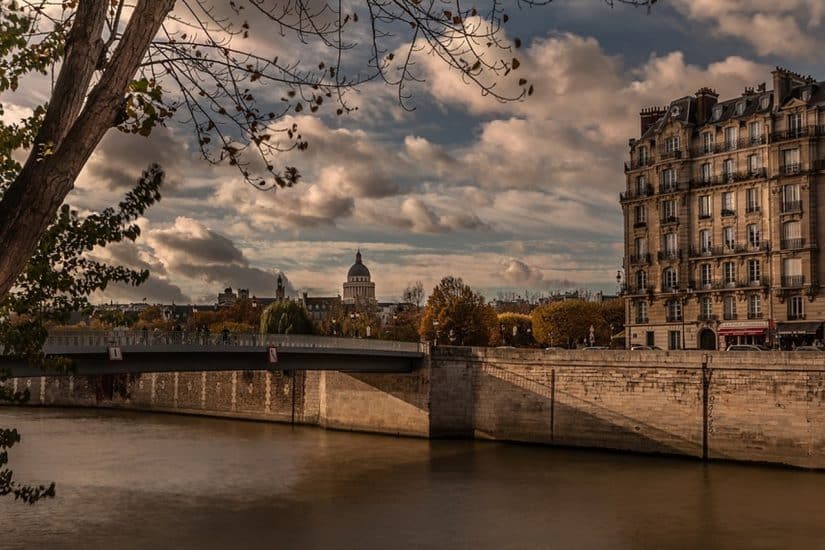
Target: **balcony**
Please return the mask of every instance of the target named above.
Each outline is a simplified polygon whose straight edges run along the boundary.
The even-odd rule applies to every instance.
[[[760,310],[759,312],[753,311],[748,311],[747,318],[750,320],[762,319],[763,318],[763,314]]]
[[[634,221],[633,228],[636,229],[643,228],[647,227],[647,222],[645,221],[636,221],[635,223]]]
[[[741,244],[729,243],[724,246],[698,247],[689,247],[689,257],[694,258],[720,256],[736,254],[752,254],[770,251],[770,243],[767,241],[763,241],[758,244],[748,243],[750,244]]]
[[[641,317],[637,316],[635,319],[635,323],[638,324],[646,324],[650,321],[649,320],[647,316]]]
[[[763,179],[767,177],[767,171],[763,168],[756,169],[737,172],[729,172],[707,178],[701,178],[692,185],[696,188],[719,185],[758,179]]]
[[[630,295],[641,295],[647,293],[648,289],[647,285],[628,285],[625,289],[626,293]]]
[[[677,159],[682,159],[682,151],[678,149],[676,150],[670,150],[672,151],[663,150],[659,152],[661,161]]]
[[[780,242],[780,246],[781,250],[789,250],[800,249],[805,246],[805,240],[802,238],[794,238],[790,239],[782,239]]]
[[[708,220],[712,219],[712,215],[709,213],[700,213],[698,217],[699,220]]]
[[[809,137],[825,135],[825,125],[809,125],[811,126],[806,126],[779,131],[771,133],[771,142],[778,142]]]
[[[629,190],[620,194],[620,201],[629,200],[651,196],[654,194],[654,189],[652,185],[646,183],[646,185]]]
[[[666,316],[666,322],[670,323],[677,322],[681,322],[683,319],[681,313],[677,314],[673,314],[669,313]]]
[[[806,317],[804,313],[793,312],[789,312],[787,316],[788,320],[805,320]]]
[[[725,311],[723,315],[723,319],[726,320],[736,320],[738,317],[736,313],[737,312]]]
[[[791,163],[789,164],[781,165],[779,170],[780,176],[789,176],[798,175],[802,173],[803,171],[801,163]]]
[[[698,316],[698,320],[701,321],[717,321],[718,319],[718,315],[710,313],[700,313]]]
[[[736,215],[736,211],[732,209],[727,209],[723,208],[721,211],[721,216],[724,217],[731,217]]]
[[[748,287],[752,288],[761,287],[769,287],[769,280],[767,276],[762,276],[757,278],[746,278],[740,281],[739,286],[742,287]]]
[[[758,136],[740,138],[736,140],[728,141],[721,143],[703,144],[692,149],[693,155],[697,157],[717,153],[719,153],[763,145],[767,143],[767,136],[763,134]]]
[[[783,201],[781,204],[781,213],[802,213],[802,200],[795,200],[793,201]]]
[[[632,160],[628,163],[627,161],[625,164],[625,171],[634,170],[651,166],[655,163],[655,159],[649,156],[648,158]]]
[[[666,250],[657,252],[657,259],[660,261],[668,261],[679,260],[682,258],[682,254],[681,250],[677,249],[678,250]]]
[[[650,253],[644,253],[642,254],[634,254],[630,255],[630,264],[649,264],[651,260]]]
[[[665,194],[677,192],[680,190],[680,182],[669,182],[667,183],[661,183],[659,186],[659,194]],[[687,188],[687,184],[683,187]]]
[[[746,208],[746,214],[759,213],[761,209],[759,205],[748,205]]]
[[[666,293],[673,293],[678,291],[679,287],[678,283],[672,283],[662,282],[661,287],[661,292]]]
[[[679,220],[678,216],[663,216],[660,220],[660,225],[678,224]]]
[[[805,277],[801,275],[794,275],[790,276],[781,276],[781,286],[784,288],[788,288],[801,287],[805,281]]]

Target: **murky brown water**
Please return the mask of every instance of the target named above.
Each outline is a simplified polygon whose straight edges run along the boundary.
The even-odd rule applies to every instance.
[[[764,467],[702,463],[686,460],[477,442],[429,441],[344,433],[251,422],[97,410],[49,410],[0,408],[0,424],[19,428],[24,440],[11,456],[19,480],[57,481],[58,498],[31,507],[0,498],[0,548],[236,548],[341,548],[364,549],[427,548],[508,549],[546,548],[641,549],[698,548],[825,548],[825,474]]]

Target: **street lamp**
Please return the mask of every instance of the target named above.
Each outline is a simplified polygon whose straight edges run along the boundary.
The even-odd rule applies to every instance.
[[[337,336],[336,326],[337,322],[337,320],[336,319],[332,319],[331,323],[332,325],[333,336]]]
[[[437,348],[438,342],[438,331],[439,321],[435,320],[433,321],[434,333],[434,344]]]

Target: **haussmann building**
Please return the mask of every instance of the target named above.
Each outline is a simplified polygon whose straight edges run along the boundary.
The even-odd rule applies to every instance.
[[[641,137],[630,140],[630,160],[626,164],[626,190],[620,195],[624,218],[625,248],[624,259],[627,345],[644,344],[670,349],[723,349],[729,344],[750,343],[786,348],[823,340],[825,255],[820,251],[825,241],[825,83],[778,67],[773,73],[773,90],[764,85],[745,89],[741,96],[720,102],[714,89],[702,88],[695,95],[673,100],[667,108],[645,108],[641,113]]]

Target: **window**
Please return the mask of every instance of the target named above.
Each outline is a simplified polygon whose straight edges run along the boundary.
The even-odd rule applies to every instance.
[[[638,225],[646,223],[646,209],[645,205],[636,205],[634,208],[634,223]]]
[[[761,242],[761,238],[760,229],[758,224],[748,224],[746,230],[747,228],[747,235],[748,245],[750,248],[757,249],[760,247]]]
[[[673,117],[677,117],[680,115],[681,111],[680,107],[678,106],[673,106],[671,110],[671,114]]]
[[[746,211],[750,213],[759,211],[759,193],[757,188],[747,188],[746,191]]]
[[[783,174],[788,175],[798,174],[800,170],[800,165],[799,148],[787,149],[782,150],[782,163],[781,170]]]
[[[718,120],[721,118],[723,109],[721,105],[719,105],[714,107],[712,112],[713,120]]]
[[[800,258],[783,258],[782,273],[782,287],[791,287],[800,286],[804,283],[804,279],[802,275],[802,264]]]
[[[703,255],[707,255],[712,253],[712,244],[710,230],[704,229],[699,231],[700,241],[700,250]]]
[[[662,202],[662,218],[664,222],[671,222],[676,221],[676,200],[666,200]]]
[[[676,255],[678,247],[678,241],[676,233],[668,233],[664,235],[663,243],[666,255],[672,257]]]
[[[647,165],[649,157],[648,150],[647,146],[640,146],[638,150],[638,157],[640,165]]]
[[[699,197],[699,217],[703,219],[710,218],[712,214],[711,213],[711,199],[710,195],[703,195]]]
[[[789,221],[782,224],[782,234],[781,249],[792,249],[802,247],[801,225],[799,221]]]
[[[672,267],[669,267],[663,270],[662,279],[662,291],[668,291],[675,290],[678,285],[678,278],[676,269]]]
[[[748,298],[748,319],[757,319],[762,317],[761,300],[760,296],[757,294],[751,294]]]
[[[636,303],[636,323],[648,323],[647,306],[647,302],[641,300]]]
[[[758,285],[761,281],[761,264],[760,260],[748,260],[748,278],[749,284],[754,285]]]
[[[703,153],[713,153],[713,134],[710,132],[704,132],[702,135],[702,149]]]
[[[762,125],[760,121],[750,122],[749,131],[750,141],[753,146],[761,142],[762,132]]]
[[[662,171],[661,178],[662,191],[665,192],[671,191],[675,191],[677,187],[676,169],[666,169]]]
[[[733,181],[735,178],[735,161],[732,159],[726,159],[723,164],[723,173],[725,177],[726,181]]]
[[[760,106],[763,110],[768,108],[770,104],[770,102],[771,96],[767,95],[761,98],[760,102]]]
[[[704,183],[710,183],[712,178],[712,172],[710,163],[703,163],[701,166],[701,181]]]
[[[788,320],[795,320],[804,319],[804,302],[802,296],[791,296],[788,301]]]
[[[672,136],[665,139],[665,152],[668,153],[679,151],[679,136]]]
[[[677,299],[672,299],[667,302],[667,322],[682,321],[682,311],[681,302]]]
[[[700,301],[700,320],[711,320],[713,317],[713,310],[712,299],[708,296],[703,296]]]
[[[722,201],[722,216],[730,216],[735,214],[735,197],[734,192],[723,192],[721,196]]]
[[[758,175],[760,171],[761,167],[761,161],[759,156],[755,154],[747,156],[747,167],[748,173],[752,176]]]
[[[637,237],[634,241],[634,248],[636,256],[640,257],[647,254],[647,248],[646,237]]]
[[[644,175],[641,175],[636,178],[636,191],[637,195],[641,196],[645,196],[648,194],[648,190],[646,178]]]
[[[802,125],[802,113],[796,113],[788,115],[787,120],[788,136],[797,136],[801,135]]]
[[[668,350],[677,350],[682,349],[681,342],[681,335],[680,331],[676,330],[668,331]]]
[[[737,148],[737,127],[727,127],[724,131],[725,146],[727,150],[733,150]]]
[[[745,108],[745,102],[743,101],[739,101],[736,105],[736,112],[737,116],[741,116],[744,112]]]
[[[636,272],[636,283],[638,291],[645,291],[647,287],[647,276],[645,270],[641,270]]]
[[[726,249],[731,250],[735,249],[735,243],[736,245],[734,227],[730,226],[723,227],[723,244]]]
[[[735,297],[731,295],[727,295],[724,299],[723,304],[723,315],[725,320],[732,320],[737,318],[736,313],[736,304]]]
[[[712,285],[712,265],[708,263],[703,263],[700,267],[701,284],[703,288],[710,288]]]
[[[796,212],[801,211],[801,203],[800,184],[791,184],[789,185],[784,185],[782,189],[782,199],[781,210],[783,213],[790,212]]]
[[[722,264],[723,270],[723,281],[725,286],[727,287],[736,286],[736,267],[734,262],[725,262]]]

